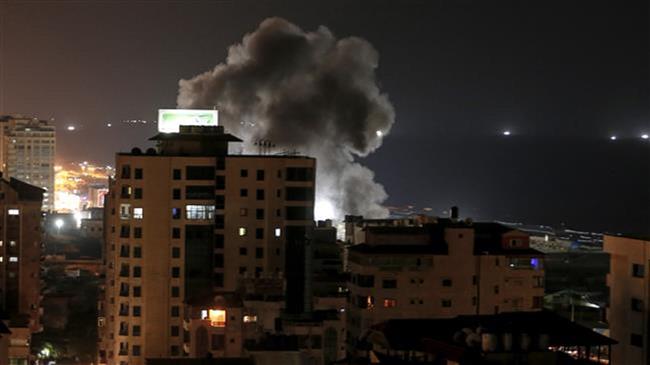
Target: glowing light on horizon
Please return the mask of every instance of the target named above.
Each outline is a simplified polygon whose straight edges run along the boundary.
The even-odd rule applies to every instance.
[[[66,129],[69,131],[75,131],[76,129],[77,128],[73,125],[68,125]]]
[[[510,136],[511,134],[512,133],[508,130],[507,130],[503,132],[503,135],[506,136]]]
[[[648,134],[644,134],[640,136],[642,137],[641,138],[646,140],[649,139],[649,135]]]
[[[613,135],[615,136],[610,136],[610,140],[614,141],[617,140],[617,136]]]

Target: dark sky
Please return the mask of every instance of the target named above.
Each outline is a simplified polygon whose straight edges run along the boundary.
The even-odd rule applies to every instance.
[[[241,40],[244,33],[253,31],[265,17],[281,16],[309,31],[323,24],[340,37],[359,36],[371,42],[380,53],[379,80],[395,106],[397,117],[393,131],[378,151],[364,160],[390,194],[389,203],[432,207],[439,214],[450,205],[459,205],[463,216],[544,224],[561,224],[590,230],[650,233],[650,141],[639,138],[642,133],[650,133],[650,97],[648,15],[647,2],[542,1],[538,2],[473,1],[335,1],[311,3],[284,1],[0,1],[0,114],[17,113],[55,119],[60,131],[57,158],[62,161],[86,160],[110,164],[116,151],[147,146],[144,139],[154,132],[152,124],[123,124],[120,120],[155,120],[158,107],[175,107],[178,80],[206,71],[224,60],[228,46]],[[79,129],[72,133],[63,131],[66,124],[75,124]],[[500,135],[505,128],[513,132],[508,138]]]

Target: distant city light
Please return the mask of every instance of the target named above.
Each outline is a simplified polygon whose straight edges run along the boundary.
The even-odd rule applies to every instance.
[[[508,136],[512,135],[510,134],[512,133],[508,130],[507,130],[503,132],[503,135]]]
[[[649,139],[649,135],[648,134],[645,134],[641,135],[642,140],[643,139],[647,139],[645,140]]]
[[[76,127],[72,125],[68,125],[66,129],[69,131],[75,131],[76,129]]]
[[[112,127],[112,123],[107,123],[107,127]]]
[[[615,141],[613,140],[617,140],[617,136],[610,136],[610,140]]]

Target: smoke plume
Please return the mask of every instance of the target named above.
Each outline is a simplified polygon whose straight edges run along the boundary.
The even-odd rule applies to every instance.
[[[305,32],[297,26],[281,18],[270,18],[263,21],[255,31],[244,36],[242,42],[231,46],[225,63],[221,63],[211,70],[179,83],[178,106],[184,108],[218,108],[220,115],[220,122],[230,132],[245,140],[244,151],[257,152],[254,142],[260,139],[271,140],[280,149],[292,149],[317,158],[316,218],[342,218],[342,214],[357,214],[369,217],[384,217],[388,212],[381,204],[388,198],[383,186],[374,181],[374,172],[356,162],[355,158],[367,156],[378,148],[394,122],[394,110],[386,94],[380,92],[374,71],[378,66],[378,52],[364,39],[353,37],[337,39],[328,28],[321,26],[314,32]]]

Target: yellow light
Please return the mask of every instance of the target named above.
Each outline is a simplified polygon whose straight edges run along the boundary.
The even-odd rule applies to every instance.
[[[210,309],[208,312],[208,318],[210,321],[210,325],[214,327],[225,327],[226,321],[226,312],[225,310],[217,309]]]
[[[257,316],[255,315],[244,315],[243,318],[243,322],[246,323],[252,323],[257,322]]]

